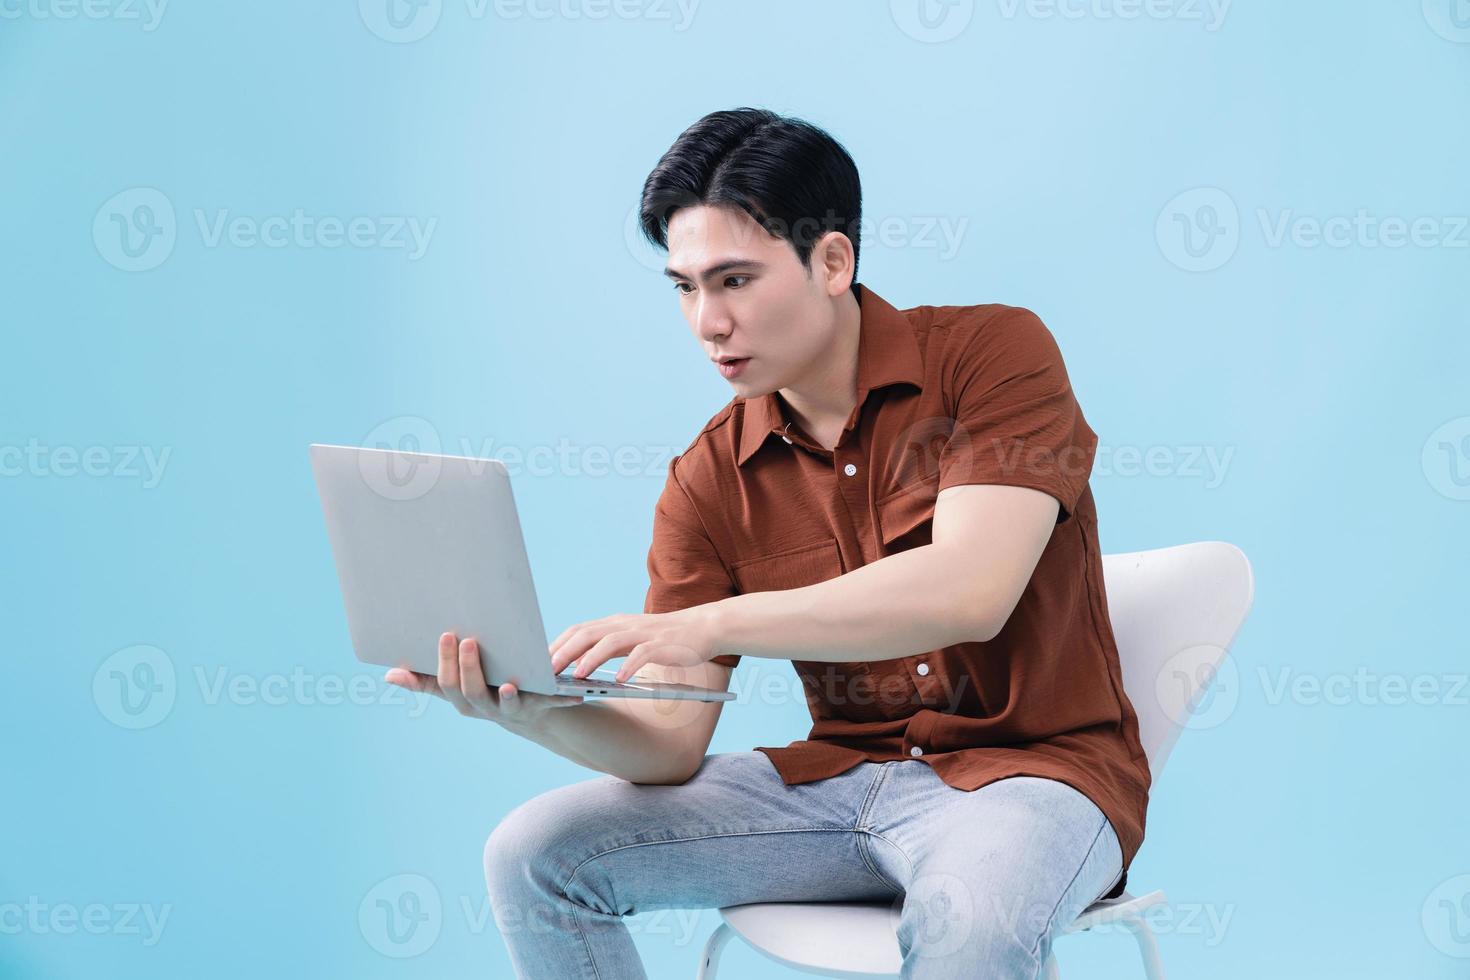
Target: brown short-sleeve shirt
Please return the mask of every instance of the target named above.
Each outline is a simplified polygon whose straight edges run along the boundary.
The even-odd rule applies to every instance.
[[[1027,309],[996,304],[897,309],[862,286],[856,405],[834,450],[824,449],[801,432],[776,392],[753,400],[734,399],[712,418],[685,452],[673,458],[655,513],[645,612],[666,612],[749,592],[797,588],[821,582],[894,553],[929,543],[937,492],[958,484],[1004,484],[1036,488],[1058,499],[1058,523],[1014,612],[994,638],[881,661],[835,663],[792,661],[805,690],[813,726],[808,738],[783,747],[760,747],[788,785],[830,777],[864,761],[923,760],[949,785],[968,791],[1005,777],[1031,775],[1063,781],[1087,795],[1108,818],[1122,846],[1124,874],[1109,896],[1122,893],[1128,867],[1142,843],[1150,776],[1133,708],[1126,694],[1106,603],[1093,496],[1088,481],[1098,440],[1076,402],[1058,346],[1044,324]],[[714,662],[735,666],[740,657],[721,654]]]

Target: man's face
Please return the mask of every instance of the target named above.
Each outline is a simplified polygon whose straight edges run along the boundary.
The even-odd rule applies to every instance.
[[[709,359],[736,357],[747,359],[722,372],[740,397],[752,398],[794,385],[811,376],[830,346],[836,321],[831,286],[839,293],[848,288],[850,277],[838,285],[832,281],[817,258],[824,252],[820,245],[812,253],[812,272],[801,264],[791,243],[766,231],[742,210],[700,206],[677,210],[668,226],[668,269],[685,318]]]

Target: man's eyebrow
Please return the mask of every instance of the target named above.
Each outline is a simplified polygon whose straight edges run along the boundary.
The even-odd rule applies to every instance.
[[[765,263],[759,261],[741,259],[724,261],[705,269],[700,278],[700,282],[707,282],[732,269],[739,268],[759,271],[766,268]],[[662,274],[672,279],[690,279],[691,277],[679,270],[671,268],[665,268]]]

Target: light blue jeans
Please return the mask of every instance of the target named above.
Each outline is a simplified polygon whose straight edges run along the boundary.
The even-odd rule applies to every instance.
[[[763,752],[710,754],[697,774],[682,785],[638,785],[608,775],[543,793],[517,807],[495,828],[485,847],[485,871],[493,908],[518,976],[535,980],[624,980],[647,977],[622,916],[658,909],[701,909],[756,902],[861,900],[901,902],[899,935],[903,977],[1035,980],[1057,933],[1116,883],[1121,874],[1121,846],[1103,813],[1083,794],[1060,781],[1028,776],[1009,777],[969,792],[948,787],[923,760],[863,763],[835,777],[787,787]]]

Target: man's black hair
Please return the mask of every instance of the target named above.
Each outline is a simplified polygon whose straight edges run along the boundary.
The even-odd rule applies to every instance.
[[[668,222],[680,208],[703,205],[744,210],[757,224],[792,244],[804,268],[808,266],[815,243],[825,233],[836,230],[850,238],[854,254],[853,291],[857,290],[861,188],[857,168],[847,151],[827,132],[805,121],[762,109],[744,107],[711,112],[684,130],[646,178],[641,197],[640,222],[642,233],[651,243],[666,251]]]

